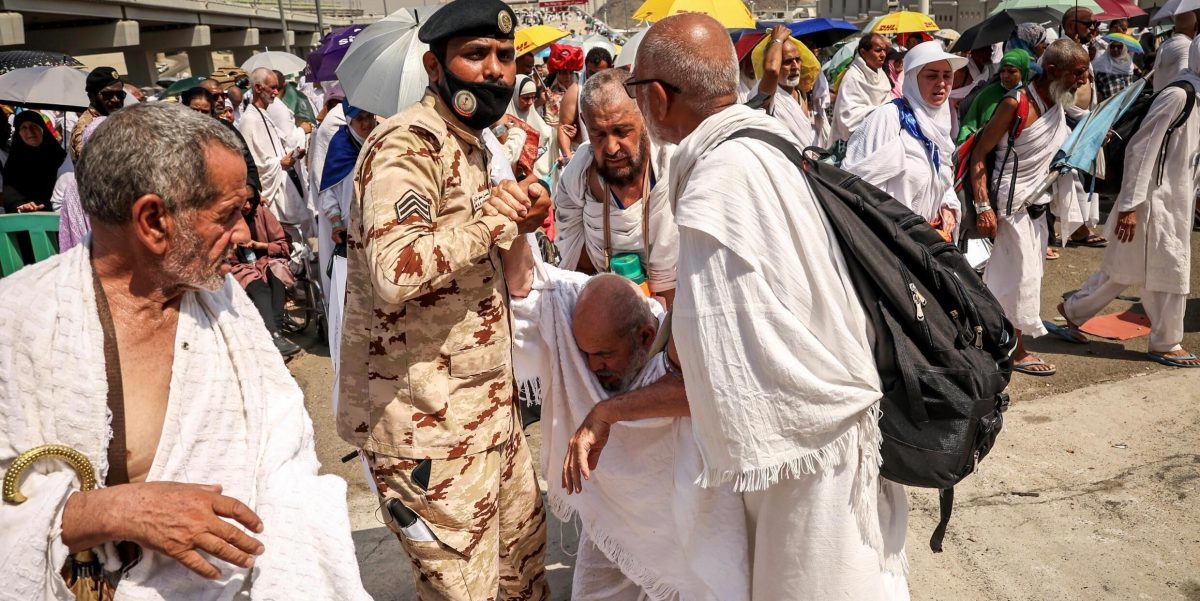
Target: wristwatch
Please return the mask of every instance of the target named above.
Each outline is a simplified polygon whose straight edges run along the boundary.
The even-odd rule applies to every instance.
[[[985,213],[994,210],[990,204],[975,204],[974,206],[977,214]]]

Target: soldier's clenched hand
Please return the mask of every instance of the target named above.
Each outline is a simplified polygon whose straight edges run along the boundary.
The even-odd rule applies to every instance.
[[[484,212],[488,216],[502,215],[507,217],[515,222],[519,222],[526,216],[532,203],[526,193],[516,181],[506,180],[491,189],[491,195],[482,208]]]
[[[528,193],[526,197],[530,199],[530,205],[522,219],[517,220],[518,231],[522,234],[534,232],[545,222],[551,207],[551,198],[549,193],[543,185],[535,180],[527,186]]]

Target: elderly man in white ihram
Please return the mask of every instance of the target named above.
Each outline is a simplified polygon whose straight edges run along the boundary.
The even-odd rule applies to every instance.
[[[694,434],[704,463],[695,481],[704,488],[730,487],[743,497],[749,540],[753,599],[852,600],[907,599],[903,546],[907,509],[903,488],[880,479],[879,374],[873,362],[868,323],[838,247],[802,174],[780,151],[760,140],[728,138],[747,129],[763,130],[798,143],[776,119],[737,103],[738,66],[726,29],[709,16],[689,13],[665,18],[653,26],[642,40],[631,86],[652,138],[677,145],[669,188],[680,232],[679,286],[673,316],[673,334],[681,362]]]
[[[1200,110],[1193,109],[1185,122],[1168,136],[1168,130],[1183,113],[1188,95],[1200,90],[1200,39],[1191,41],[1189,67],[1177,76],[1172,85],[1159,92],[1138,130],[1131,138],[1126,149],[1124,179],[1114,207],[1115,217],[1109,217],[1105,236],[1118,242],[1107,247],[1102,267],[1073,295],[1058,307],[1073,329],[1099,312],[1129,286],[1142,287],[1142,303],[1152,323],[1148,357],[1157,362],[1176,367],[1200,367],[1200,360],[1181,346],[1191,271],[1191,228],[1200,159]]]
[[[253,304],[229,274],[226,253],[250,239],[241,211],[248,197],[240,141],[219,122],[175,104],[151,103],[122,109],[96,130],[76,170],[82,201],[94,228],[87,242],[0,280],[0,460],[6,474],[5,501],[0,510],[0,601],[103,599],[226,601],[233,599],[369,599],[361,584],[347,514],[345,482],[333,475],[319,475],[312,428],[300,389],[288,372]],[[26,459],[51,450],[68,462],[40,460],[25,468]],[[18,488],[27,501],[8,495]]]

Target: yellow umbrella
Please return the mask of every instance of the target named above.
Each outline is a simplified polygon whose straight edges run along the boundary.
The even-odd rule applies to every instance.
[[[638,21],[653,22],[672,15],[682,13],[704,13],[714,18],[728,29],[756,29],[755,19],[742,0],[647,0],[634,12],[633,19]]]
[[[873,32],[878,34],[891,35],[902,33],[929,32],[938,31],[940,28],[934,19],[922,13],[910,11],[902,11],[883,16],[876,25]]]
[[[537,51],[544,47],[570,35],[569,32],[553,27],[544,25],[536,25],[516,31],[514,43],[517,57],[528,53]]]

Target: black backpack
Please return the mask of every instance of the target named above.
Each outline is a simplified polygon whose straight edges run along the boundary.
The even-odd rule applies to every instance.
[[[837,167],[805,156],[789,141],[772,133],[748,128],[730,137],[762,140],[783,152],[801,171],[831,225],[869,319],[875,326],[874,355],[883,385],[880,427],[883,435],[881,475],[901,485],[939,489],[941,516],[929,544],[939,553],[953,505],[953,486],[970,474],[991,449],[1001,429],[1016,342],[1015,332],[1000,306],[953,242],[947,242],[922,218],[884,192]],[[806,153],[823,152],[811,147]]]
[[[1119,195],[1123,180],[1126,150],[1129,141],[1139,129],[1152,104],[1159,94],[1150,89],[1145,89],[1123,114],[1119,117],[1111,128],[1112,136],[1102,147],[1105,160],[1105,175],[1104,179],[1094,178],[1094,192],[1108,196]],[[1195,90],[1190,83],[1183,81],[1174,81],[1163,90],[1173,87],[1183,89],[1187,95],[1185,105],[1181,114],[1170,124],[1156,158],[1156,165],[1159,175],[1157,184],[1161,184],[1161,168],[1166,159],[1166,153],[1169,141],[1174,131],[1187,122],[1196,100]]]

